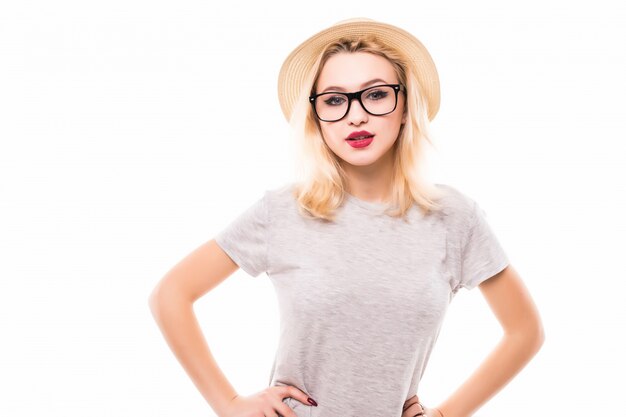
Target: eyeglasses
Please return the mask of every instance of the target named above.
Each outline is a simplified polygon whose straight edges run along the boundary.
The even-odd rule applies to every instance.
[[[384,84],[375,86],[359,91],[350,93],[332,92],[310,95],[309,100],[318,118],[323,121],[332,122],[343,119],[348,113],[353,99],[357,99],[365,111],[370,114],[376,116],[380,116],[391,113],[396,109],[397,103],[398,91],[404,91],[406,95],[406,88],[400,84]]]

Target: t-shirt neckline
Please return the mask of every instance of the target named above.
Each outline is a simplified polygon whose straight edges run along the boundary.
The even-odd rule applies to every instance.
[[[372,212],[379,213],[383,211],[388,207],[389,203],[379,202],[375,202],[363,200],[356,197],[345,191],[346,200],[360,207]]]

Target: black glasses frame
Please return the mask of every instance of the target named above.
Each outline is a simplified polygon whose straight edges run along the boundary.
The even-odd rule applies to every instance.
[[[309,96],[309,100],[318,119],[327,122],[334,122],[343,119],[350,111],[352,100],[357,99],[361,106],[369,115],[380,116],[392,113],[396,109],[398,100],[398,92],[402,91],[406,93],[406,88],[400,84],[381,84],[379,85],[372,86],[356,92],[347,93],[343,92],[333,92],[331,91]],[[393,109],[388,112],[380,114],[373,113],[367,110],[366,106],[362,103],[362,95],[364,92],[379,87],[392,87],[395,94],[395,103]],[[316,99],[321,96],[330,94],[347,96],[348,104],[345,114],[341,117],[337,119],[327,120],[329,119],[322,119],[317,112],[316,104]]]

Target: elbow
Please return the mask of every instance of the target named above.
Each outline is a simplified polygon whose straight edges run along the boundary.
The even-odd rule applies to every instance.
[[[537,318],[533,323],[533,324],[528,331],[528,335],[529,339],[533,342],[536,351],[540,350],[545,341],[545,331],[541,319]]]
[[[149,310],[153,318],[160,327],[166,320],[168,316],[171,312],[172,308],[171,304],[172,300],[167,292],[162,290],[157,287],[151,293],[148,298],[148,304]]]
[[[516,328],[504,333],[517,343],[524,345],[528,352],[534,355],[541,349],[545,341],[545,330],[539,321],[535,324]]]
[[[150,311],[154,312],[157,306],[157,296],[155,292],[156,291],[152,291],[149,296],[148,299],[148,306],[150,310]]]
[[[148,298],[148,305],[149,309],[155,318],[159,317],[161,312],[166,305],[169,301],[169,296],[168,292],[161,283],[153,289]]]
[[[537,333],[536,340],[536,346],[537,352],[542,347],[545,341],[545,332],[544,328],[540,323],[539,326]]]
[[[545,332],[543,327],[540,323],[539,325],[526,333],[526,337],[533,353],[536,354],[540,350],[544,343],[545,339]]]
[[[159,321],[166,315],[179,308],[193,303],[188,296],[180,291],[174,286],[165,284],[161,282],[154,288],[148,297],[148,303],[149,309],[156,320]]]
[[[148,306],[150,311],[155,318],[157,317],[160,303],[158,290],[156,287],[150,294],[148,298]]]

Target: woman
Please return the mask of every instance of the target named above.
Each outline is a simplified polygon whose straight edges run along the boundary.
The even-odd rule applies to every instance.
[[[349,19],[311,36],[287,57],[279,74],[279,98],[282,110],[293,128],[302,169],[300,181],[270,190],[212,239],[187,256],[164,277],[150,296],[150,307],[172,350],[219,417],[283,416],[352,417],[468,417],[505,385],[537,352],[543,341],[543,330],[535,305],[486,220],[485,213],[475,201],[448,184],[428,184],[420,173],[421,148],[428,139],[427,127],[439,109],[439,80],[429,53],[414,36],[397,27],[368,19]],[[275,285],[281,312],[281,337],[267,388],[252,395],[240,396],[229,383],[209,352],[192,310],[192,303],[232,274],[239,267],[255,277],[265,272]],[[417,399],[417,389],[450,302],[460,288],[472,289],[477,285],[505,330],[503,340],[473,375],[444,402],[428,408]]]

